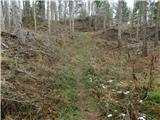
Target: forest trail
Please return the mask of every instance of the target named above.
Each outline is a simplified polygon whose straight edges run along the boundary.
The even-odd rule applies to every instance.
[[[99,120],[98,116],[99,116],[98,112],[96,110],[96,105],[95,101],[91,104],[92,106],[92,108],[89,107],[88,102],[89,92],[85,87],[83,80],[83,69],[84,65],[90,64],[93,54],[95,54],[95,49],[94,49],[96,44],[94,43],[94,39],[91,38],[91,34],[93,33],[80,33],[76,39],[75,38],[74,42],[71,47],[71,52],[73,52],[72,60],[76,58],[77,59],[73,62],[75,65],[73,70],[78,82],[77,87],[79,99],[79,104],[81,112],[81,119],[84,120]]]

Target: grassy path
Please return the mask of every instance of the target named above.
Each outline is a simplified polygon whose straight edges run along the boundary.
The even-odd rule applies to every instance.
[[[73,40],[72,44],[68,47],[72,48],[70,49],[70,53],[72,53],[71,61],[70,66],[71,66],[75,77],[76,77],[77,81],[77,88],[79,99],[78,105],[81,112],[80,111],[79,119],[86,120],[99,120],[98,115],[98,111],[97,113],[96,108],[94,100],[89,96],[89,92],[88,89],[85,88],[85,83],[83,79],[84,77],[84,72],[83,67],[86,65],[90,64],[92,57],[95,53],[95,49],[94,48],[96,47],[94,41],[91,37],[90,33],[80,33],[77,38]],[[90,100],[90,97],[92,99]]]

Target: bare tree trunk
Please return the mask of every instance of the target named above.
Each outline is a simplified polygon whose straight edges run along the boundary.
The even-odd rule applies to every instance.
[[[58,0],[58,8],[59,18],[59,22],[62,18],[62,0]]]
[[[148,54],[147,41],[146,37],[146,33],[147,19],[147,5],[145,4],[147,4],[144,0],[143,5],[143,21],[144,19],[143,23],[144,21],[143,30],[143,43],[142,50],[143,54],[142,52],[143,56],[147,56]]]
[[[94,28],[96,32],[97,29],[97,25],[98,13],[98,7],[96,7],[96,10],[95,19]]]
[[[107,1],[106,0],[104,1],[104,5],[103,8],[104,6],[103,11],[104,9],[103,13],[104,11],[104,15],[103,18],[104,16],[103,21],[103,32],[107,31],[106,30],[106,20],[107,8]]]
[[[88,11],[89,15],[88,13],[89,23],[89,29],[91,29],[91,1],[88,1]]]
[[[158,46],[159,36],[159,29],[158,31],[160,24],[159,26],[160,22],[159,24],[160,20],[160,1],[158,1],[158,3],[157,8],[158,6],[157,13],[156,17],[157,15],[156,20],[156,32],[155,37],[154,46],[157,47]]]
[[[10,32],[10,25],[11,27],[10,18],[10,11],[9,2],[6,0],[4,2],[4,11],[5,15],[4,13],[5,17],[4,15],[5,22],[4,20],[5,24],[5,30],[8,32]]]
[[[70,16],[69,20],[70,32],[73,33],[74,31],[74,14],[73,7],[74,9],[73,5],[74,6],[73,0],[70,0],[69,3],[69,16]]]
[[[137,21],[137,25],[136,36],[136,40],[139,41],[139,28],[140,24],[139,21],[140,23],[139,18],[140,16],[138,14]]]
[[[51,7],[50,3],[51,5],[50,0],[48,0],[48,34],[50,39],[51,31],[51,23],[50,25],[51,19]]]
[[[37,27],[36,14],[36,0],[34,0],[34,7],[33,5],[34,9],[34,21],[35,33],[37,32]]]
[[[66,23],[67,15],[66,17],[67,11],[67,1],[65,0],[64,3],[64,21],[65,25]]]
[[[12,10],[13,14],[12,12],[13,16],[13,23],[15,27],[15,33],[17,37],[19,43],[24,44],[25,42],[23,31],[22,24],[22,10],[20,9],[20,5],[19,7],[17,1],[11,1],[12,3]]]
[[[57,13],[58,15],[57,10],[57,6],[55,1],[51,1],[53,5],[54,18],[55,22],[59,21],[58,20],[58,16]]]
[[[2,5],[2,1],[0,1],[0,19],[1,17],[0,24],[0,29],[1,27],[0,32],[3,31],[4,31],[5,27],[4,22],[4,18],[2,8],[3,8]]]
[[[122,36],[121,38],[122,30],[122,2],[124,1],[120,0],[117,2],[119,2],[118,5],[119,3],[118,8],[119,10],[119,14],[118,18],[119,16],[118,23],[118,47],[121,47],[122,45],[121,40],[122,42]]]

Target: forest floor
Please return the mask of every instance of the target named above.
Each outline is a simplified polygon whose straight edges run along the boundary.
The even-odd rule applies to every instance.
[[[35,119],[42,120],[46,119],[48,120],[52,119],[61,120],[96,120],[107,119],[121,120],[130,118],[131,120],[145,115],[147,118],[155,120],[160,118],[160,105],[159,101],[160,97],[159,93],[160,79],[160,68],[159,55],[160,57],[159,46],[155,49],[149,49],[149,53],[148,57],[141,57],[136,48],[116,48],[116,39],[114,34],[112,37],[112,33],[105,39],[101,38],[102,34],[99,32],[76,32],[74,37],[65,41],[65,34],[59,34],[59,37],[54,35],[49,38],[53,39],[48,46],[46,36],[42,34],[38,36],[36,41],[21,46],[9,38],[4,38],[3,42],[10,46],[2,52],[2,76],[4,80],[4,85],[2,85],[3,92],[2,93],[2,102],[4,109],[3,114],[7,115],[6,120],[19,119]],[[153,88],[149,89],[147,98],[143,99],[146,91],[146,87],[151,78],[154,79],[152,84]],[[133,64],[135,67],[136,82],[133,78]],[[152,61],[153,55],[156,59]],[[151,69],[153,64],[154,64],[153,70]],[[10,109],[10,111],[6,110]]]

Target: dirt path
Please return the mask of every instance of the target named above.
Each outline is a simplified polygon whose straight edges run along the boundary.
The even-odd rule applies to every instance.
[[[84,120],[100,120],[98,117],[98,113],[97,112],[93,110],[94,111],[90,111],[88,107],[87,95],[84,90],[84,86],[82,82],[80,81],[79,80],[78,88],[80,99],[80,104],[82,113],[83,117],[82,115],[83,119]]]
[[[92,55],[94,51],[91,49],[95,46],[92,45],[94,44],[90,37],[90,36],[87,35],[89,34],[83,33],[77,38],[77,43],[75,43],[75,47],[73,43],[73,49],[75,49],[71,51],[74,51],[74,58],[78,58],[78,59],[75,64],[76,64],[75,69],[74,67],[75,71],[75,76],[76,76],[78,80],[78,84],[77,88],[79,95],[79,105],[81,110],[81,114],[82,120],[101,120],[97,117],[99,116],[98,112],[97,112],[95,107],[97,106],[95,106],[96,102],[92,107],[92,109],[91,111],[88,105],[88,91],[84,88],[84,84],[82,80],[83,72],[83,65],[84,65],[90,62],[91,56]]]

